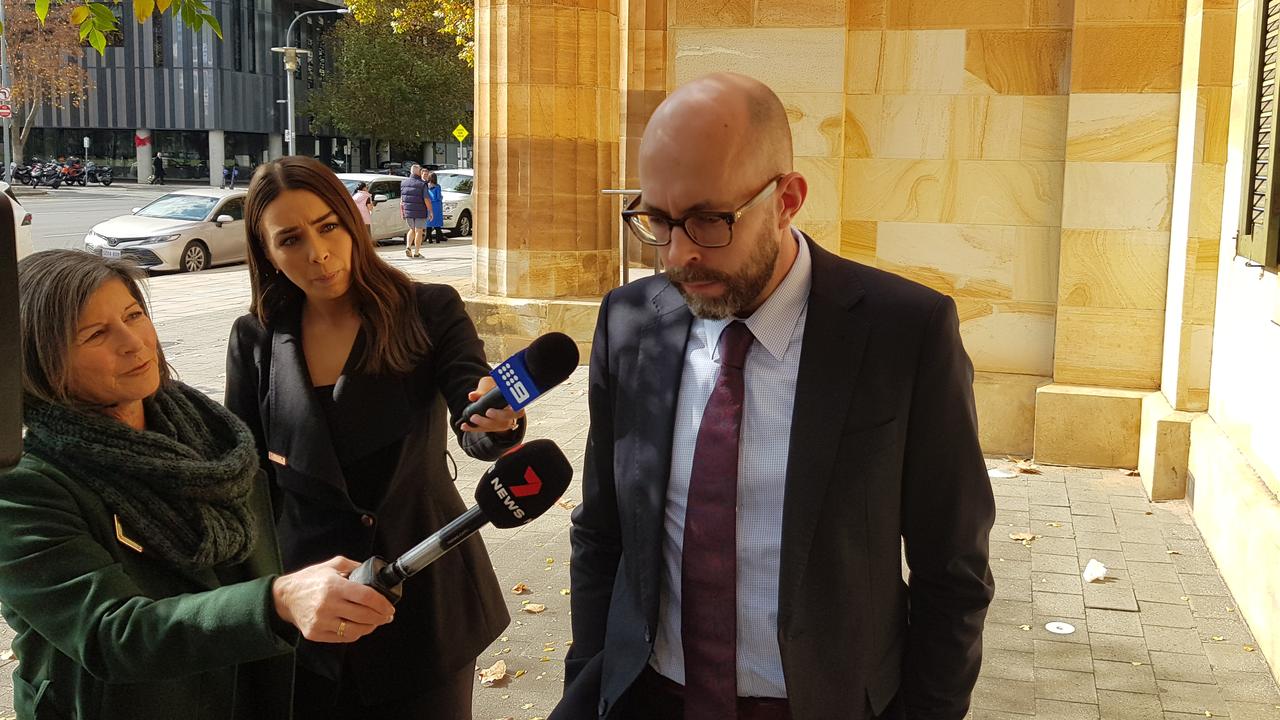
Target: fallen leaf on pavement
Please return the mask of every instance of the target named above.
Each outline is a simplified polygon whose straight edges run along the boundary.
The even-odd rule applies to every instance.
[[[1060,528],[1062,527],[1062,523],[1056,522],[1050,522],[1046,524],[1048,525],[1046,526],[1056,528]]]
[[[522,611],[527,613],[534,614],[542,613],[546,609],[546,605],[535,603],[528,603],[522,607]]]
[[[1126,472],[1126,476],[1131,477],[1140,477],[1141,473],[1137,469],[1133,469]]]
[[[1029,459],[1025,460],[1021,460],[1016,463],[1016,466],[1019,472],[1025,474],[1042,474],[1039,466]]]
[[[570,595],[570,590],[566,588],[567,589],[562,589],[561,588],[560,593],[562,596],[566,596]]]
[[[531,593],[530,588],[524,582],[520,582],[512,588],[512,592],[517,595],[522,594],[527,594]]]
[[[7,649],[0,653],[0,663],[6,663],[10,661],[15,657],[14,653],[12,649]]]
[[[556,503],[561,508],[568,510],[572,510],[577,504],[576,502],[567,500],[563,500]]]
[[[1025,631],[1030,631],[1032,626],[1024,624],[1019,626],[1019,629]]]
[[[526,674],[526,670],[517,670],[514,675],[513,677],[517,679],[521,677]]]
[[[488,668],[481,670],[479,674],[482,687],[492,687],[506,678],[507,667],[505,661],[499,660]]]
[[[1217,635],[1213,635],[1211,639],[1216,642],[1221,642],[1225,640],[1224,636]]]
[[[1182,554],[1178,551],[1174,550],[1168,550],[1165,552],[1169,555],[1180,555]]]
[[[1256,651],[1256,648],[1252,645],[1243,645],[1243,649],[1245,652],[1249,652],[1251,653]]]
[[[1023,532],[1017,533],[1009,533],[1009,539],[1016,541],[1020,541],[1025,546],[1029,547],[1031,542],[1042,536],[1031,533]]]

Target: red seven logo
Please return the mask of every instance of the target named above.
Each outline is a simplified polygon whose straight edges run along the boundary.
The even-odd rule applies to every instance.
[[[542,486],[542,481],[535,472],[532,467],[527,467],[524,474],[526,484],[510,488],[510,493],[516,497],[526,497],[536,495],[539,493]]]

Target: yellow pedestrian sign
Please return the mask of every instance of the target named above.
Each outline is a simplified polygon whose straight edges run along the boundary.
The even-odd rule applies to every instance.
[[[452,133],[459,143],[463,142],[469,134],[468,130],[461,124],[459,123]]]

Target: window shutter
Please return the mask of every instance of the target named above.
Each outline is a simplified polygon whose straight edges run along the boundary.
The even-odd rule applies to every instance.
[[[1275,216],[1280,195],[1275,190],[1277,117],[1277,84],[1280,55],[1280,0],[1261,0],[1260,4],[1259,49],[1253,75],[1256,80],[1252,88],[1252,119],[1247,174],[1248,180],[1242,200],[1241,225],[1237,242],[1237,253],[1250,260],[1274,268],[1277,261],[1277,241],[1280,236],[1280,219]]]

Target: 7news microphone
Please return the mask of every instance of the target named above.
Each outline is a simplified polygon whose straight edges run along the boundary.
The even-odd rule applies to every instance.
[[[545,513],[567,488],[573,473],[570,463],[555,443],[543,438],[517,446],[502,456],[482,477],[475,491],[476,505],[392,562],[373,556],[350,574],[350,579],[376,589],[394,604],[401,598],[403,581],[426,567],[488,524],[505,529],[521,526]]]
[[[542,394],[564,381],[579,364],[579,352],[576,343],[564,333],[554,332],[539,336],[525,349],[515,354],[499,365],[490,373],[498,386],[465,408],[455,428],[460,431],[462,422],[468,422],[473,414],[485,415],[487,409],[509,407],[518,411],[535,400]]]

